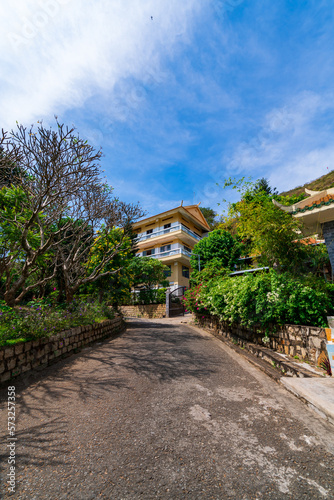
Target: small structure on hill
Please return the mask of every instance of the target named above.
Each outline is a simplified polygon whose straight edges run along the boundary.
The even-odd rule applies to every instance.
[[[332,270],[334,270],[334,188],[330,188],[322,191],[312,191],[305,188],[305,192],[310,196],[291,206],[286,206],[282,205],[273,199],[273,203],[282,210],[288,212],[294,217],[302,219],[303,225],[303,233],[305,236],[309,236],[317,234],[324,237],[331,264]]]

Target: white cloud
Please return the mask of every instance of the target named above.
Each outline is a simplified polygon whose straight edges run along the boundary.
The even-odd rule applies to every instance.
[[[328,115],[333,115],[334,107],[332,98],[328,95],[321,96],[312,92],[304,92],[289,101],[285,106],[273,110],[268,113],[258,134],[249,141],[238,146],[228,164],[228,172],[233,174],[250,175],[254,177],[265,176],[280,190],[288,189],[312,180],[334,168],[334,146],[332,142],[332,132],[325,123],[323,119],[325,115],[328,124]]]
[[[25,123],[44,116],[61,113],[70,108],[82,106],[89,97],[102,93],[109,96],[110,109],[104,110],[111,115],[118,114],[117,118],[122,118],[120,109],[113,100],[114,92],[127,100],[127,105],[136,107],[140,102],[141,96],[129,87],[117,86],[127,78],[137,79],[143,82],[154,81],[158,83],[165,76],[162,70],[164,57],[171,55],[178,43],[187,43],[193,18],[199,8],[196,0],[101,0],[18,0],[0,7],[0,24],[2,35],[0,42],[1,83],[0,104],[1,126],[12,127],[16,120]]]

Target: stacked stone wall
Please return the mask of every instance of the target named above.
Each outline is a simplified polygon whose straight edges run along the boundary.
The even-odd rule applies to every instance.
[[[125,323],[120,315],[114,319],[110,320],[94,325],[89,325],[73,328],[59,333],[51,337],[38,339],[28,342],[18,343],[12,346],[7,346],[0,348],[0,383],[5,382],[19,375],[35,369],[41,369],[55,362],[76,352],[81,348],[101,339],[108,338],[115,336],[125,329]]]
[[[166,317],[166,304],[151,304],[147,305],[125,306],[120,306],[119,308],[121,312],[125,317],[148,318],[161,318]]]
[[[324,328],[298,325],[285,325],[268,333],[271,342],[264,344],[262,339],[266,333],[258,328],[248,328],[238,324],[230,324],[220,321],[216,316],[206,316],[204,317],[197,315],[197,321],[200,326],[216,335],[238,340],[260,345],[270,348],[278,352],[291,356],[295,356],[316,365],[322,352],[327,354],[326,343],[326,333]]]

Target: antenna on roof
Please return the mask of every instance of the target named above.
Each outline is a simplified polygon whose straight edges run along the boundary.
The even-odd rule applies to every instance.
[[[183,201],[182,199],[180,207],[181,206],[183,206]]]

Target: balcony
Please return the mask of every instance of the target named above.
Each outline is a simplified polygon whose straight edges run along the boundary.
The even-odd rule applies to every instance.
[[[149,234],[144,233],[140,233],[138,236],[138,243],[142,242],[155,237],[162,236],[166,234],[178,231],[182,231],[186,233],[194,238],[199,241],[201,240],[201,237],[186,227],[182,224],[178,224],[165,229],[158,228],[151,233]]]
[[[152,258],[163,259],[161,258],[177,255],[179,254],[187,256],[189,259],[191,256],[191,252],[188,251],[181,247],[177,247],[167,251],[156,253],[150,255],[148,256]],[[143,252],[140,253],[136,255],[140,257],[142,257],[143,256]]]

